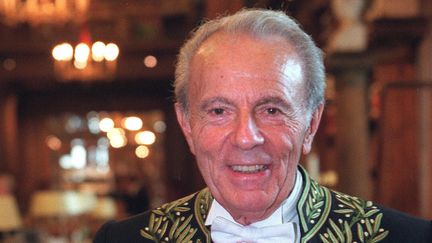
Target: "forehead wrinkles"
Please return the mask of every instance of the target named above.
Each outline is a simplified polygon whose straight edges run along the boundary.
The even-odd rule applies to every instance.
[[[215,33],[209,37],[200,45],[192,59],[192,62],[196,56],[200,56],[204,60],[214,57],[227,56],[231,57],[246,56],[254,56],[258,57],[263,56],[272,56],[275,61],[283,59],[286,56],[298,56],[293,46],[285,39],[279,36],[263,37],[256,37],[243,33],[232,34],[221,31]]]
[[[220,69],[227,75],[239,77],[265,79],[276,81],[284,88],[283,92],[294,94],[304,90],[303,79],[303,68],[300,62],[301,61],[293,46],[284,39],[277,37],[258,39],[245,34],[233,35],[222,32],[218,32],[209,37],[198,49],[191,61],[191,68],[189,88],[196,94],[203,88],[200,84],[205,81],[206,74],[215,70]],[[260,62],[261,58],[267,60],[267,63]],[[218,77],[222,83],[224,78],[229,77]],[[214,71],[212,75],[216,75]]]

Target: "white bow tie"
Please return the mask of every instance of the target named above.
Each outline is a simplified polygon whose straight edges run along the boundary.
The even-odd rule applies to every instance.
[[[296,242],[296,224],[291,222],[278,225],[264,227],[260,228],[252,226],[242,226],[234,223],[224,218],[220,217],[216,217],[212,223],[211,228],[211,234],[212,240],[216,243],[237,243],[241,242],[254,243],[273,243],[277,242],[290,243]]]

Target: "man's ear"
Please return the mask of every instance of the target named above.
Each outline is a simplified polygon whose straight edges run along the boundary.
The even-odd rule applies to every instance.
[[[309,126],[306,132],[302,147],[302,150],[303,154],[308,154],[311,150],[314,137],[318,129],[322,115],[324,109],[324,105],[322,102],[315,110],[312,115]]]
[[[194,155],[195,154],[195,150],[194,145],[192,138],[192,134],[189,116],[185,110],[184,109],[182,105],[176,102],[174,106],[176,113],[177,120],[184,135],[191,151]]]

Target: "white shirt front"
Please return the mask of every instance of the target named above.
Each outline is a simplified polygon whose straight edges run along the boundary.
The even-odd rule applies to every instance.
[[[296,177],[294,187],[288,198],[284,201],[280,207],[276,209],[274,213],[267,218],[263,220],[256,222],[252,223],[251,226],[262,227],[283,224],[283,223],[294,222],[299,226],[299,219],[296,207],[301,194],[302,183],[303,181],[301,173],[297,170]],[[233,218],[228,211],[224,208],[214,199],[213,201],[206,220],[205,225],[211,225],[213,221],[216,217],[222,217],[234,223],[238,224]],[[296,227],[297,231],[297,235],[300,235],[300,228]],[[297,243],[300,242],[301,237],[297,237]]]

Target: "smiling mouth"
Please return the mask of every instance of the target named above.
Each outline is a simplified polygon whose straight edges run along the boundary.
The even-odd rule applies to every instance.
[[[235,166],[231,166],[231,167],[234,172],[247,173],[251,174],[252,173],[257,173],[265,170],[269,167],[265,165],[233,165]]]

